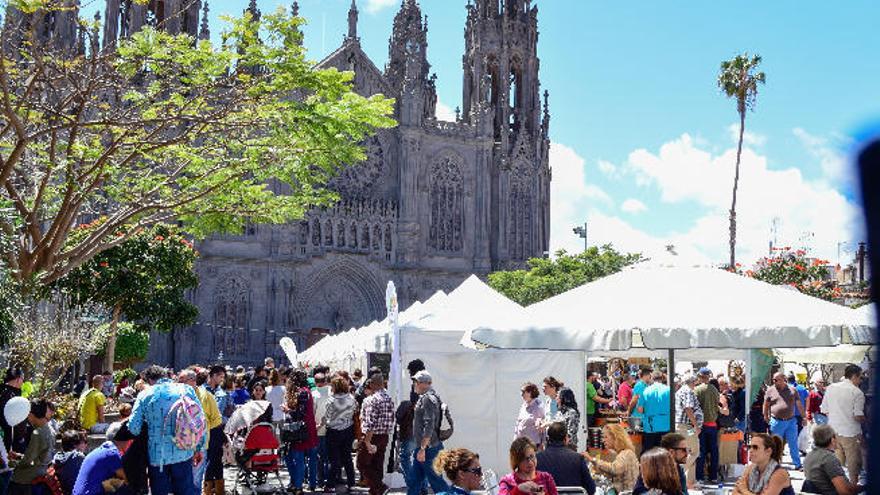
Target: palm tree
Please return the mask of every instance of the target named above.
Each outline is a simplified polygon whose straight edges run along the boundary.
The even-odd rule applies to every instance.
[[[765,84],[765,73],[755,71],[762,60],[760,54],[750,57],[748,53],[744,53],[730,60],[722,61],[717,83],[727,97],[736,99],[738,113],[740,117],[740,125],[731,208],[729,213],[730,233],[729,243],[730,247],[730,268],[735,269],[736,221],[736,213],[737,195],[746,111],[755,107],[759,83]]]

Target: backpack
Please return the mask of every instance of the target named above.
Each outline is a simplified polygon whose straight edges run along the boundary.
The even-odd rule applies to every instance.
[[[438,397],[440,404],[440,417],[438,421],[437,433],[440,441],[448,440],[454,434],[454,423],[447,404],[443,403]],[[448,429],[443,429],[442,425],[444,417],[448,425]]]
[[[163,423],[163,432],[171,420],[174,433],[173,442],[180,450],[195,450],[200,444],[207,430],[205,415],[198,401],[185,394],[181,394],[165,415]]]

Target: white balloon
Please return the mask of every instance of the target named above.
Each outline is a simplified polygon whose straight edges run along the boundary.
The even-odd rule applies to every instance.
[[[295,343],[288,337],[283,337],[279,342],[279,343],[289,360],[293,366],[298,366],[298,354]]]
[[[24,421],[27,417],[30,411],[30,403],[26,398],[20,397],[12,397],[6,404],[4,410],[4,416],[7,422],[10,426],[14,426]]]

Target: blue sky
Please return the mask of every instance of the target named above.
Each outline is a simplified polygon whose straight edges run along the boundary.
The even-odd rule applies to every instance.
[[[571,226],[589,220],[592,243],[612,242],[623,249],[650,253],[670,243],[714,262],[726,259],[727,223],[735,148],[732,125],[739,123],[734,104],[719,93],[715,84],[719,61],[744,51],[762,54],[768,83],[760,90],[756,111],[748,115],[741,190],[739,259],[745,264],[766,253],[771,223],[776,217],[778,244],[809,247],[816,255],[837,261],[838,243],[844,242],[842,260],[862,236],[855,188],[846,161],[857,127],[880,117],[880,32],[876,28],[880,5],[876,0],[833,2],[782,0],[729,2],[532,0],[539,9],[541,82],[551,93],[553,156],[552,248],[579,249],[583,242],[571,233]],[[423,11],[429,18],[429,60],[438,76],[438,94],[446,117],[461,100],[461,63],[466,0],[420,0]],[[311,58],[318,60],[339,46],[345,31],[349,0],[300,0],[301,14],[309,21],[304,33]],[[393,17],[401,0],[358,0],[360,11],[359,33],[365,50],[379,67],[385,66]],[[212,16],[239,14],[248,2],[244,0],[212,0]],[[291,1],[261,0],[257,4],[266,12]],[[212,25],[216,36],[220,21]]]

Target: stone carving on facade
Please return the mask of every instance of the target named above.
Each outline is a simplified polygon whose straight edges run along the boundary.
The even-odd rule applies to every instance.
[[[238,355],[247,348],[247,339],[250,326],[251,306],[251,289],[248,283],[238,277],[231,277],[219,284],[214,294],[214,302],[213,325],[214,334],[212,354],[217,355],[221,352],[226,356],[234,356]]]
[[[430,203],[430,213],[428,243],[429,247],[439,252],[455,253],[462,249],[463,207],[463,180],[461,167],[456,158],[448,155],[435,160],[431,168]]]

